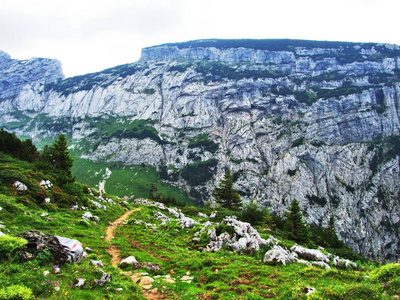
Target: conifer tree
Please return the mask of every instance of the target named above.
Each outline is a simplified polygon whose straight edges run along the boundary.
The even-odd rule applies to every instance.
[[[42,159],[51,166],[53,174],[55,174],[57,183],[61,186],[75,181],[72,175],[73,160],[69,153],[68,149],[67,140],[64,134],[60,134],[58,138],[55,141],[52,146],[46,146],[42,153]]]
[[[231,210],[240,210],[242,206],[242,201],[238,193],[233,187],[233,177],[230,170],[228,169],[225,174],[224,177],[218,186],[214,189],[213,195],[222,208],[223,207],[227,208]]]
[[[328,222],[328,226],[325,231],[326,231],[326,235],[325,237],[326,241],[331,247],[336,248],[340,248],[344,246],[344,244],[343,242],[339,240],[335,226],[334,217],[332,213]]]
[[[291,204],[288,210],[283,214],[286,218],[286,224],[287,228],[286,228],[289,233],[289,237],[299,243],[305,243],[309,241],[310,237],[310,231],[307,225],[305,224],[301,210],[298,200],[294,199]]]

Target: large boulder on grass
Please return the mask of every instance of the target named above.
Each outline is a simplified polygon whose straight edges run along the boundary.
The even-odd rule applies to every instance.
[[[272,249],[266,252],[264,256],[263,262],[276,262],[281,263],[285,266],[287,262],[294,262],[298,259],[294,255],[287,250],[281,247],[282,246],[275,245]]]
[[[329,262],[328,256],[318,250],[305,248],[301,246],[297,245],[294,245],[290,250],[298,255],[298,257],[303,258],[307,260],[314,261],[321,261],[327,263]]]
[[[31,258],[36,257],[37,254],[46,250],[48,250],[51,254],[51,260],[56,264],[61,264],[67,262],[69,257],[67,252],[63,245],[59,241],[55,236],[33,230],[32,230],[21,233],[17,236],[23,238],[28,241],[26,248],[21,253],[21,258],[24,260],[28,260]]]

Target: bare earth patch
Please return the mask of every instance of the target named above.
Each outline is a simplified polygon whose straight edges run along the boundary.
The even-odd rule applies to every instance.
[[[140,210],[140,208],[136,208],[136,209],[125,212],[122,216],[112,222],[106,229],[106,234],[105,241],[110,242],[115,235],[115,229],[122,224],[122,222],[128,218],[130,214],[136,211]],[[118,265],[121,260],[120,256],[120,250],[115,246],[110,243],[106,250],[110,254],[111,258],[111,262],[114,267],[118,268]],[[147,299],[150,300],[166,299],[164,294],[159,292],[157,289],[154,289],[149,291],[144,290],[143,296]]]

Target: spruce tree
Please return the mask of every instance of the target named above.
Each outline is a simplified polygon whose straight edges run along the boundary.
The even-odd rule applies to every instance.
[[[289,238],[294,240],[299,243],[307,243],[310,238],[310,231],[308,227],[304,221],[299,202],[295,198],[291,203],[291,204],[288,210],[283,214],[286,218],[286,228],[288,232]]]
[[[60,134],[58,138],[55,141],[51,147],[46,146],[42,153],[42,159],[51,166],[53,172],[56,178],[57,184],[61,186],[71,183],[75,181],[72,175],[73,160],[69,153],[68,149],[67,140],[64,134]]]
[[[229,169],[225,173],[224,177],[218,186],[214,189],[213,195],[218,203],[219,203],[221,207],[227,208],[231,210],[235,210],[237,211],[241,209],[242,205],[242,201],[238,193],[233,187],[233,177]]]

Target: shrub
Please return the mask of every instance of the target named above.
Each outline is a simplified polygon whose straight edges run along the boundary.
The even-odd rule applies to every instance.
[[[352,287],[343,295],[345,297],[342,299],[377,299],[376,294],[377,296],[377,290],[376,290],[371,286],[361,285],[357,285]]]
[[[257,204],[253,202],[244,207],[241,214],[241,219],[242,221],[247,222],[254,226],[259,224],[263,222],[265,217],[268,215],[268,211],[266,208],[262,208],[257,205]]]
[[[19,249],[20,249],[24,248],[27,243],[25,239],[17,237],[9,236],[0,236],[0,258],[3,258],[10,255],[12,253]]]
[[[81,199],[84,197],[84,189],[83,185],[77,182],[73,182],[75,183],[70,183],[63,185],[63,191],[68,194],[75,196],[76,196]]]
[[[18,285],[12,285],[5,288],[0,289],[0,300],[24,300],[31,299],[33,298],[33,294],[31,289],[24,286]]]
[[[383,266],[379,268],[373,272],[371,278],[383,282],[387,282],[392,279],[400,276],[400,264],[396,264],[392,263],[393,264],[388,264]]]

